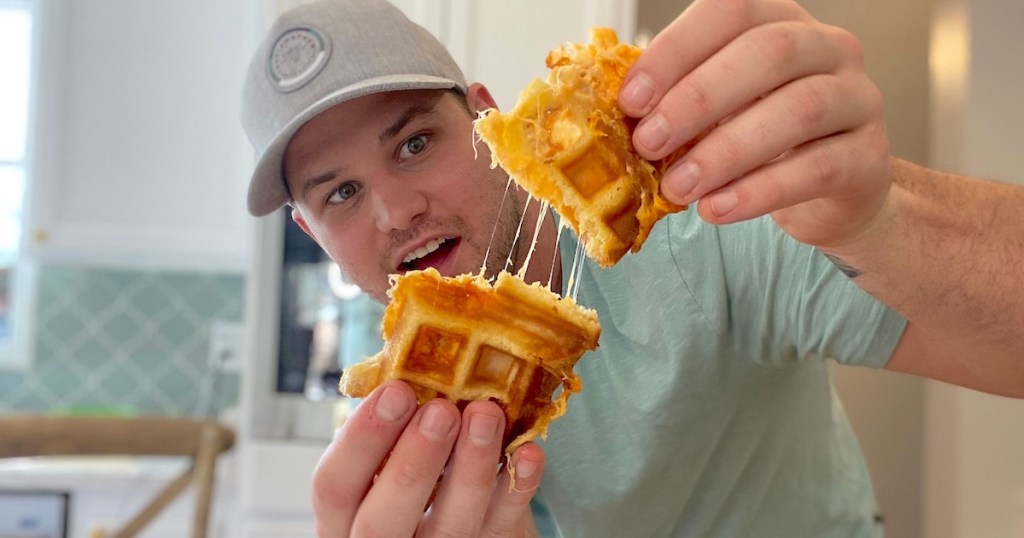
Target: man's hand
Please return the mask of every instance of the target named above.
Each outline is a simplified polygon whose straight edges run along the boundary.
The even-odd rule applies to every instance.
[[[675,203],[698,203],[698,214],[711,223],[730,223],[770,213],[788,233],[803,242],[824,248],[852,240],[870,224],[884,203],[890,184],[890,159],[880,93],[865,73],[859,41],[847,31],[818,22],[794,2],[779,0],[697,0],[653,40],[631,70],[618,99],[625,113],[642,119],[632,139],[639,153],[649,159],[661,159],[703,133],[707,135],[669,170],[662,183],[662,194]]]
[[[510,475],[504,466],[498,468],[505,417],[498,406],[490,402],[471,402],[461,414],[452,403],[438,398],[418,408],[412,389],[403,382],[388,382],[372,392],[348,419],[322,457],[314,473],[313,503],[319,537],[374,535],[379,536],[531,536],[537,534],[528,503],[539,485],[544,463],[543,451],[535,444],[528,443],[518,449],[511,460],[516,472],[514,487],[510,487]],[[437,486],[436,495],[431,505],[427,506]]]
[[[685,144],[702,136],[689,152],[672,164],[660,187],[665,197],[678,204],[699,201],[698,213],[711,223],[728,223],[770,214],[790,236],[819,248],[864,290],[902,313],[910,322],[887,368],[1009,396],[1024,397],[1024,337],[1024,293],[1020,292],[1020,268],[1024,263],[1024,220],[1024,189],[925,169],[890,156],[879,91],[864,71],[860,43],[850,32],[818,22],[790,0],[697,0],[651,42],[630,71],[618,99],[625,113],[641,119],[632,139],[640,154],[650,159],[663,159]]]

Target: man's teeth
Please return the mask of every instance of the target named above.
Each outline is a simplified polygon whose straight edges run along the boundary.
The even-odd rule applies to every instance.
[[[442,238],[437,240],[432,240],[422,247],[419,248],[412,252],[403,259],[403,263],[409,263],[425,256],[437,250],[447,239]]]

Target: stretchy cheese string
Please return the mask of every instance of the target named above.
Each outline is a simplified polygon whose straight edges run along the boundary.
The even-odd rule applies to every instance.
[[[577,244],[569,279],[566,289],[566,296],[571,296],[575,301],[576,297],[576,292],[578,291],[577,278],[578,267],[581,267],[581,254],[583,251],[581,247],[583,242],[581,239]]]
[[[584,255],[585,251],[585,246],[583,241],[581,238],[580,244],[577,248],[579,254],[578,264],[574,264],[574,269],[576,272],[576,286],[572,289],[571,297],[575,300],[577,299],[581,280],[584,267],[587,262],[587,257]]]
[[[487,262],[496,232],[499,226],[504,205],[513,179],[509,176],[507,180],[506,186],[492,232],[480,270],[480,278],[486,278],[486,270]]]
[[[518,272],[517,275],[520,279],[524,279],[533,254],[536,249],[537,244],[543,221],[547,214],[549,206],[549,202],[541,201],[537,219],[531,243],[525,260]]]
[[[551,289],[557,258],[559,254],[559,247],[560,237],[565,227],[564,219],[559,219],[558,228],[556,234],[556,239],[552,256],[549,277],[547,284],[548,288]]]
[[[508,272],[511,267],[513,262],[512,258],[519,240],[524,220],[530,204],[533,200],[533,196],[529,195],[526,203],[523,208],[523,210],[517,229],[515,238],[512,243],[512,247],[510,250],[503,270]]]
[[[471,143],[474,155],[474,160],[479,159],[478,146],[478,142],[483,142],[482,138],[476,128],[478,122],[480,122],[487,114],[488,110],[477,111],[477,117],[472,122]],[[491,169],[493,169],[496,165],[496,163],[492,157]]]

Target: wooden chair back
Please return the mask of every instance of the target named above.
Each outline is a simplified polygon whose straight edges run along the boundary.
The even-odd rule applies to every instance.
[[[132,518],[111,535],[116,538],[134,537],[192,483],[196,486],[191,536],[195,538],[206,538],[208,531],[217,459],[235,444],[235,434],[230,428],[211,420],[157,417],[93,417],[26,415],[0,415],[0,458],[51,456],[180,456],[190,458],[190,465],[161,491]]]

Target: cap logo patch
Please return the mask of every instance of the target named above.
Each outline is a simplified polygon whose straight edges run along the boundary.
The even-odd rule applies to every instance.
[[[280,92],[285,93],[299,89],[315,77],[325,66],[331,54],[331,43],[324,33],[308,26],[293,28],[285,31],[276,40],[270,50],[267,73],[275,89]]]

